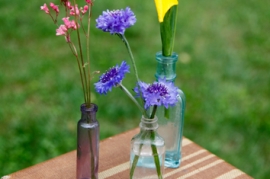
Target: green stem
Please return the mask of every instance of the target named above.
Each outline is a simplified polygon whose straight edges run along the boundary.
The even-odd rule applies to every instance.
[[[87,46],[87,50],[86,48],[87,53],[88,69],[88,75],[89,79],[88,83],[88,88],[89,90],[86,103],[86,107],[88,104],[90,108],[91,106],[91,88],[90,81],[91,77],[90,68],[90,51],[89,53],[90,45],[90,27],[91,15],[92,7],[89,3],[88,8],[89,6],[88,23],[86,40]],[[96,179],[95,172],[95,160],[93,154],[92,137],[89,129],[88,131],[89,139],[90,143],[91,161],[91,175],[92,173],[91,179]]]
[[[162,179],[163,178],[162,176],[160,164],[159,158],[156,145],[151,145],[151,147],[152,151],[155,164],[157,173],[158,175],[158,179]],[[150,134],[151,140],[154,140],[155,138],[155,133],[152,129],[150,132],[151,132]]]
[[[89,105],[90,108],[91,102],[91,88],[90,81],[91,77],[90,68],[90,51],[89,53],[90,45],[90,23],[91,19],[92,5],[89,4],[89,8],[88,21],[87,38],[87,47],[86,52],[87,50],[88,69],[88,75],[89,79],[88,83],[88,100],[86,105]],[[91,164],[92,162],[91,169],[92,179],[96,179],[95,172],[95,162],[93,154],[92,138],[89,130],[90,145],[91,155]]]
[[[165,108],[164,106],[164,117],[167,119],[171,118],[170,117],[170,108]]]
[[[78,58],[77,52],[75,47],[73,43],[69,42],[71,43],[68,43],[70,48],[72,52],[76,58],[76,59],[78,66],[80,74],[81,81],[83,90],[84,98],[85,102],[86,101],[85,90],[84,80],[83,79],[82,72],[79,59]]]
[[[130,171],[130,179],[132,179],[132,178],[134,174],[135,169],[137,165],[140,155],[143,144],[140,144],[139,151],[138,155],[134,155],[133,161],[132,164]],[[141,138],[142,136],[142,140],[144,140],[146,136],[147,133],[145,132],[143,132]]]
[[[125,36],[120,34],[117,34],[122,40],[124,43],[127,49],[131,59],[133,68],[134,70],[137,82],[138,83],[140,81],[138,75],[138,73],[134,57],[129,44]]]
[[[91,167],[91,179],[96,179],[95,172],[95,163],[93,150],[92,141],[92,135],[91,137],[90,128],[88,131],[89,142],[90,144],[90,151],[91,155],[90,153],[91,157],[90,155]]]
[[[132,179],[132,178],[134,174],[135,169],[139,159],[139,155],[135,155],[134,157],[130,171],[130,179]],[[142,145],[141,145],[139,151],[140,154],[141,150]]]
[[[163,179],[161,170],[160,163],[159,159],[156,145],[151,145],[152,152],[156,168],[157,176],[158,174],[158,179]],[[130,179],[132,179],[132,178],[134,174],[135,169],[139,160],[140,155],[143,144],[140,144],[139,150],[139,154],[138,155],[134,155],[134,156],[132,164],[130,171]],[[151,140],[154,140],[155,138],[155,131],[151,130],[149,131],[147,131],[143,132],[142,136],[141,136],[143,141],[147,135],[148,132],[150,132],[150,136]]]
[[[83,82],[84,80],[85,86],[82,87],[85,88],[84,91],[86,94],[87,97],[88,95],[88,93],[91,93],[86,89],[89,89],[89,82],[87,80],[86,73],[84,65],[85,65],[84,63],[82,49],[80,35],[80,33],[78,29],[76,30],[77,34],[78,44],[79,45],[80,59],[81,61],[80,68],[82,68],[83,76],[83,80],[82,78]],[[75,15],[75,21],[77,28],[78,26],[78,15]],[[87,106],[91,105],[89,103],[89,101],[86,101],[88,100],[86,97],[86,100],[85,102]],[[76,4],[76,0],[72,1],[74,2],[74,7]]]
[[[157,173],[158,175],[158,179],[162,179],[162,175],[161,171],[159,158],[156,145],[151,145],[151,147],[152,151],[155,164]],[[153,108],[150,118],[151,119],[153,119],[155,116],[157,109],[157,105],[154,105]],[[155,138],[155,133],[152,129],[150,132],[151,132],[150,135],[151,140],[154,140]]]
[[[91,100],[91,87],[90,82],[91,76],[90,69],[91,71],[90,66],[90,51],[89,53],[90,49],[89,51],[90,47],[90,25],[91,17],[92,9],[92,5],[89,4],[88,7],[89,7],[88,22],[87,37],[87,50],[86,48],[87,53],[88,67],[88,75],[89,79],[88,77],[89,81],[88,90],[89,91],[88,98],[88,102],[90,106]]]
[[[132,51],[128,42],[128,41],[124,35],[118,34],[117,34],[122,40],[124,43],[128,51],[129,55],[131,59],[132,64],[134,71],[137,83],[138,85],[140,80],[139,79],[138,72],[135,61]],[[141,92],[140,93],[141,104],[144,104],[144,100],[143,100]],[[146,111],[145,113],[144,113],[146,117],[147,115]],[[140,89],[138,90],[141,91]],[[140,88],[140,86],[138,87]]]
[[[160,29],[162,44],[162,55],[165,56],[171,56],[173,52],[174,43],[174,39],[176,30],[176,23],[177,17],[178,5],[174,5],[176,6],[171,7],[164,17],[164,21],[161,23],[160,24]],[[170,115],[170,110],[164,107],[164,117],[168,119],[169,119]],[[163,71],[166,73],[166,70]],[[166,68],[165,66],[164,68]],[[166,77],[166,74],[165,75]]]
[[[135,104],[137,106],[144,116],[146,116],[146,112],[134,97],[128,90],[129,89],[124,88],[126,87],[124,86],[120,83],[119,85],[120,89],[122,89],[127,95]]]
[[[153,108],[150,118],[151,119],[153,119],[155,116],[157,109],[157,105],[154,105]]]

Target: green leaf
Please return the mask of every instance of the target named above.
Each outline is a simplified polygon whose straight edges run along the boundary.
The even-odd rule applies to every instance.
[[[176,28],[176,21],[178,5],[174,5],[176,6],[172,6],[171,8],[166,14],[162,23],[160,23],[160,29],[162,45],[162,52],[163,56],[171,56],[173,51],[174,41],[175,34]]]

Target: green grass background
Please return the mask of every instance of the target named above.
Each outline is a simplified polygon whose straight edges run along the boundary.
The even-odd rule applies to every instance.
[[[175,46],[175,51],[180,55],[177,64],[177,78],[176,83],[186,93],[187,103],[185,119],[184,135],[243,171],[256,178],[267,178],[270,174],[270,111],[270,17],[270,0],[229,0],[225,1],[217,0],[191,0],[180,1]],[[45,2],[32,0],[22,1],[14,1],[0,0],[0,137],[0,176],[14,172],[70,151],[76,149],[76,124],[80,116],[79,106],[83,101],[80,81],[76,62],[63,38],[55,36],[55,27],[48,16],[38,9]],[[161,49],[159,31],[154,1],[128,1],[96,0],[93,11],[93,25],[91,40],[91,49],[92,69],[103,71],[125,59],[130,62],[124,46],[118,37],[95,29],[94,19],[105,9],[116,9],[130,6],[137,16],[137,22],[135,26],[127,30],[126,35],[129,40],[137,62],[140,78],[147,82],[154,81],[155,65],[155,53]],[[122,95],[120,89],[115,89],[106,96],[100,96],[93,91],[94,102],[99,106],[98,117],[101,128],[100,134],[102,139],[139,126],[140,113],[128,98]],[[130,89],[134,87],[135,81],[131,72],[123,82]],[[95,77],[93,81],[99,79]]]

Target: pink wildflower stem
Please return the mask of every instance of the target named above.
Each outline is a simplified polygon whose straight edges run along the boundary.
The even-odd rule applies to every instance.
[[[92,8],[92,4],[90,3],[88,3],[88,27],[86,36],[87,38],[86,37],[87,41],[87,52],[88,68],[88,73],[89,79],[91,79],[90,66],[90,55],[89,50],[90,52],[89,48],[90,50],[90,28],[91,24],[90,26],[91,18]],[[91,86],[89,83],[88,89],[90,89],[87,91],[91,91]],[[89,99],[90,102],[91,100],[91,92],[88,97]]]
[[[83,89],[84,99],[86,101],[85,89],[84,85],[85,87],[82,73],[82,71],[79,58],[78,57],[78,53],[77,53],[75,45],[71,42],[68,43],[70,48],[72,52],[76,58],[76,59],[78,66],[80,74],[82,85]]]
[[[86,93],[86,100],[85,102],[88,108],[90,105],[90,100],[89,102],[87,96],[89,96],[90,91],[88,91],[89,87],[88,86],[90,85],[87,79],[86,72],[84,66],[84,61],[83,56],[81,43],[80,34],[79,30],[76,30],[78,39],[79,50],[81,63],[79,67],[81,70],[82,68],[82,73],[83,73],[81,77],[83,88],[84,93]],[[75,12],[75,21],[77,28],[78,26],[78,16]],[[74,4],[76,4],[76,0],[73,0]]]
[[[87,38],[88,36],[88,35],[86,31],[85,30],[84,26],[82,25],[82,28],[84,33]],[[82,23],[82,18],[80,18],[80,19],[81,25]]]

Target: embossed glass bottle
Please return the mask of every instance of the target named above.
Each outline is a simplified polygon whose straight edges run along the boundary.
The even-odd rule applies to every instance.
[[[130,179],[141,179],[145,178],[150,179],[163,179],[164,160],[165,144],[163,139],[157,132],[158,125],[157,118],[151,119],[146,118],[142,116],[140,124],[140,132],[132,138],[131,142],[130,163]]]
[[[169,109],[165,109],[164,107],[158,107],[156,115],[158,118],[158,125],[159,123],[158,133],[162,136],[164,140],[166,145],[165,160],[165,166],[171,168],[176,168],[180,166],[181,160],[181,150],[183,131],[184,122],[185,102],[185,96],[182,90],[179,89],[179,102],[173,107],[169,107]],[[157,52],[156,55],[157,64],[157,68],[155,76],[157,80],[161,78],[163,79],[166,78],[166,80],[174,82],[176,77],[175,69],[176,65],[176,61],[178,60],[178,55],[175,53],[168,57],[163,56],[161,52]]]
[[[78,122],[77,129],[77,169],[76,171],[77,179],[98,179],[98,175],[99,153],[99,124],[97,120],[96,119],[96,113],[98,109],[97,105],[91,103],[91,106],[88,108],[85,104],[81,105],[81,118]]]

